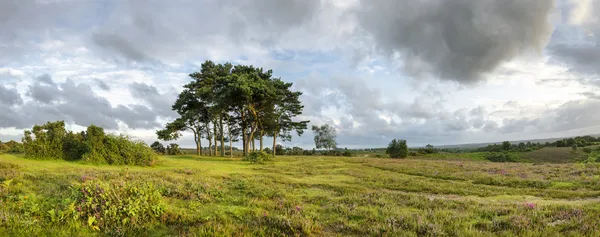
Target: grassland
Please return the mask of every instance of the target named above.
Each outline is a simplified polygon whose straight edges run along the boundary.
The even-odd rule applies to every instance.
[[[156,167],[99,166],[63,161],[36,161],[10,155],[0,155],[0,236],[83,236],[98,235],[123,236],[434,236],[600,236],[600,203],[600,166],[593,164],[578,164],[494,163],[478,160],[476,154],[467,159],[463,157],[414,158],[399,160],[353,157],[349,158],[319,157],[279,157],[273,162],[263,165],[245,163],[238,159],[185,156],[161,157]]]

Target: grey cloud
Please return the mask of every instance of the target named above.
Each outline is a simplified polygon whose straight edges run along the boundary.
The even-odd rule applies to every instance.
[[[129,105],[120,105],[113,107],[107,99],[99,96],[95,93],[90,85],[80,83],[78,84],[69,78],[63,83],[55,83],[44,79],[44,84],[39,80],[29,87],[27,92],[34,100],[28,102],[16,107],[9,107],[4,111],[10,111],[10,117],[5,112],[1,117],[0,128],[11,127],[15,127],[19,129],[29,128],[34,124],[39,124],[55,120],[64,120],[68,122],[83,126],[87,126],[93,124],[109,129],[119,129],[118,121],[122,122],[132,129],[151,129],[161,126],[157,121],[157,113],[146,106],[133,104]],[[20,95],[15,91],[11,91],[12,95]],[[0,92],[5,90],[5,87],[0,87]]]
[[[12,106],[10,105],[19,105],[23,103],[22,97],[21,96],[16,89],[10,89],[5,87],[4,85],[0,85],[0,104]]]
[[[135,61],[141,62],[151,60],[146,54],[130,41],[116,34],[112,33],[99,34],[97,33],[92,36],[93,42],[102,48],[112,53],[117,53],[121,54],[126,58]]]
[[[554,0],[461,0],[451,1],[435,0],[431,1],[363,0],[358,11],[358,18],[361,25],[372,36],[380,51],[389,56],[397,52],[402,53],[405,70],[416,76],[426,73],[431,73],[442,78],[467,83],[476,82],[484,73],[493,71],[500,63],[509,60],[525,50],[531,49],[539,51],[545,46],[552,30],[549,17],[554,5]]]
[[[136,1],[111,1],[111,10],[103,24],[97,27],[91,38],[91,43],[97,47],[95,51],[110,58],[110,52],[119,54],[125,59],[137,62],[160,61],[185,55],[197,54],[200,47],[210,50],[206,45],[229,43],[235,47],[241,44],[250,44],[254,43],[271,46],[278,41],[283,33],[299,27],[313,19],[320,6],[320,0],[302,0],[280,1],[275,0],[241,1],[228,0],[224,1],[186,1],[185,7],[165,1]],[[161,14],[156,14],[155,9],[161,9]]]
[[[98,79],[94,79],[95,84],[102,90],[106,91],[110,91],[111,89],[109,85],[102,80]]]
[[[129,90],[134,98],[138,98],[145,102],[150,106],[157,116],[166,117],[171,117],[176,116],[176,113],[171,109],[172,105],[176,98],[176,94],[169,94],[167,93],[161,94],[157,88],[151,85],[146,84],[142,83],[133,83],[129,85]]]

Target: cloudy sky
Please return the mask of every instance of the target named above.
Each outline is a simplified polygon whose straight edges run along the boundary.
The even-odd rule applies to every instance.
[[[103,126],[112,132],[128,134],[149,142],[155,140],[154,131],[175,116],[170,107],[181,87],[205,60],[253,65],[273,70],[276,76],[294,83],[294,88],[304,92],[305,115],[301,118],[311,120],[311,124],[329,123],[337,127],[339,147],[383,147],[393,138],[407,139],[410,146],[452,144],[567,136],[600,133],[600,0],[238,0],[0,0],[0,140],[20,139],[23,129],[49,121],[66,120],[69,129],[78,131],[90,124]],[[287,146],[313,147],[311,131],[307,131],[302,137],[295,137]],[[178,142],[184,146],[193,145],[191,137],[187,136]]]

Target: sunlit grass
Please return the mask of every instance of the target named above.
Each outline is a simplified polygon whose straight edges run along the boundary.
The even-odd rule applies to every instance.
[[[95,230],[87,224],[87,217],[74,220],[52,220],[49,210],[65,211],[80,191],[73,188],[92,180],[112,185],[123,183],[151,184],[159,192],[166,209],[158,219],[132,224],[126,235],[151,236],[169,235],[200,236],[277,236],[283,235],[316,236],[488,236],[492,235],[515,236],[598,236],[600,208],[597,202],[600,191],[600,166],[593,164],[554,164],[492,163],[477,159],[417,158],[398,160],[357,157],[277,157],[275,161],[262,165],[243,162],[238,158],[203,157],[189,156],[161,157],[155,167],[119,166],[100,166],[74,162],[30,160],[11,155],[0,155],[0,209],[0,235],[13,236],[31,236],[48,235],[57,236],[116,235],[103,229]],[[104,223],[104,226],[118,226],[118,223]]]

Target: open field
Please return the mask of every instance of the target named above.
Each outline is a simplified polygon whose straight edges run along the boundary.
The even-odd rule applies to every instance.
[[[411,159],[400,160],[365,158],[301,157],[278,157],[275,162],[262,165],[248,164],[237,159],[184,156],[161,157],[156,167],[97,166],[63,161],[33,161],[10,155],[0,155],[0,236],[87,236],[91,235],[134,236],[446,236],[600,236],[600,203],[600,166],[593,164],[560,164],[494,163],[473,160]]]

